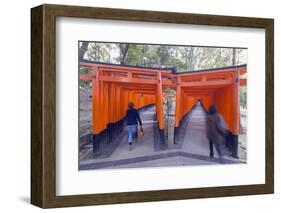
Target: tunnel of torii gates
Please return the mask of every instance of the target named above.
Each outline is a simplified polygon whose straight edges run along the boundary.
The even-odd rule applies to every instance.
[[[152,68],[132,66],[99,63],[87,61],[80,61],[80,67],[89,70],[92,74],[80,74],[80,80],[92,82],[92,140],[94,152],[98,152],[103,147],[114,139],[122,131],[124,119],[129,102],[133,102],[136,109],[141,109],[155,104],[156,109],[157,123],[159,134],[159,141],[164,144],[164,129],[163,98],[166,88],[173,88],[176,92],[176,100],[174,126],[175,141],[184,116],[185,118],[199,100],[205,110],[212,104],[216,105],[219,111],[223,116],[234,141],[238,142],[238,138],[240,127],[239,86],[246,86],[246,79],[244,74],[248,71],[246,65],[204,70],[181,72],[176,72],[174,68]]]

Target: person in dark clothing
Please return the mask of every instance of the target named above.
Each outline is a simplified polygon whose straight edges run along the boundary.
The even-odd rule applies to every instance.
[[[221,163],[224,163],[223,160],[222,156],[224,155],[224,149],[223,149],[225,142],[225,138],[228,134],[228,130],[222,115],[217,112],[217,109],[215,105],[212,105],[209,107],[209,111],[207,115],[206,125],[207,127],[207,137],[209,141],[210,157],[213,158],[214,156],[214,152],[213,147],[214,145],[218,155]]]
[[[141,131],[143,132],[142,126],[142,122],[139,114],[137,110],[134,107],[134,105],[131,101],[128,105],[128,109],[126,113],[126,117],[127,131],[128,136],[129,150],[132,150],[132,145],[134,138],[136,138],[138,127],[138,123],[139,123]]]

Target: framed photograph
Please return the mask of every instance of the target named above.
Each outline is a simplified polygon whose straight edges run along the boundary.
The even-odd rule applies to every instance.
[[[274,19],[194,14],[56,5],[42,5],[31,9],[31,204],[44,208],[155,201],[259,194],[274,193]]]

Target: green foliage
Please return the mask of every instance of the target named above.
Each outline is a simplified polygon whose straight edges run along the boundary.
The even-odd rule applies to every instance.
[[[102,62],[140,66],[159,67],[177,67],[178,72],[185,71],[190,71],[223,67],[247,63],[247,49],[231,48],[204,47],[188,46],[158,45],[135,44],[125,43],[112,43],[90,42],[88,46],[88,49],[85,55],[85,59]]]
[[[129,45],[129,47],[126,60],[125,59],[126,63],[127,64],[137,66],[141,66],[143,61],[143,55],[142,50],[140,45],[136,45],[132,44],[133,45]]]
[[[86,69],[84,68],[80,68],[80,74],[91,74],[91,70]]]
[[[247,64],[247,49],[231,48],[184,46],[162,45],[133,44],[127,43],[115,43],[93,42],[87,42],[87,50],[84,57],[85,59],[100,62],[122,64],[138,66],[155,67],[176,67],[178,72],[189,71],[193,71],[205,69],[209,69],[243,64]],[[240,87],[240,103],[243,108],[247,108],[247,91],[246,87]],[[84,69],[80,69],[81,74],[91,73],[91,71]],[[80,82],[80,86],[87,87],[91,86],[84,82]],[[80,46],[83,47],[83,42],[80,42]]]
[[[84,80],[79,80],[79,83],[80,87],[85,88],[90,88],[90,82],[82,81]],[[91,74],[91,70],[86,69],[84,68],[80,68],[80,74]]]

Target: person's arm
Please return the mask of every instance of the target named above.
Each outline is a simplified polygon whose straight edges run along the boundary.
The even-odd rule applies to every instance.
[[[223,116],[219,114],[219,118],[218,125],[219,131],[225,136],[229,135],[228,134],[228,129],[223,117]]]
[[[136,112],[137,118],[137,120],[140,126],[141,130],[142,131],[143,131],[142,126],[142,122],[139,114],[137,110]]]
[[[127,110],[125,116],[124,121],[125,127],[128,123],[128,110]]]

